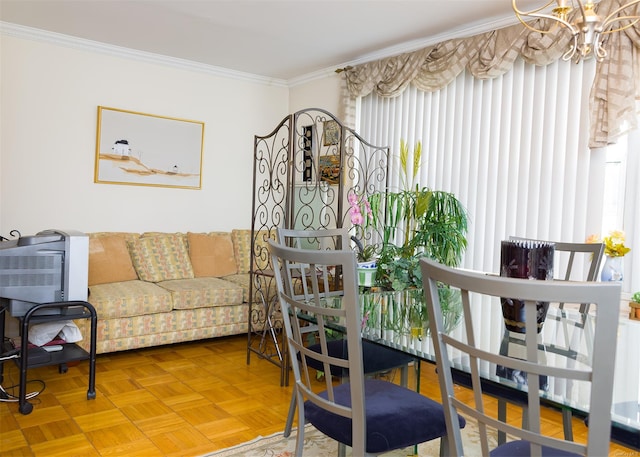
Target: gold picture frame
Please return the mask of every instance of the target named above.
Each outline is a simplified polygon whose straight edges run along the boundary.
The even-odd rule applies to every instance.
[[[98,106],[97,131],[94,182],[99,183],[201,189],[202,180],[201,176],[204,134],[204,122],[175,118],[113,108]]]

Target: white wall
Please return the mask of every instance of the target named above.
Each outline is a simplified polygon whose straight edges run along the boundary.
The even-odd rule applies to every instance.
[[[284,84],[271,84],[258,80],[234,78],[49,43],[4,35],[1,39],[0,72],[0,235],[8,236],[10,230],[17,229],[26,235],[50,228],[74,229],[84,231],[203,231],[250,227],[251,207],[253,136],[267,134],[289,111],[289,93]],[[205,122],[205,132],[201,190],[103,184],[94,183],[97,111],[99,105],[165,116],[201,121]]]
[[[321,108],[330,112],[342,120],[342,110],[340,96],[340,87],[341,77],[333,71],[329,71],[323,76],[298,84],[292,84],[289,92],[290,98],[289,109],[291,113],[307,108]]]

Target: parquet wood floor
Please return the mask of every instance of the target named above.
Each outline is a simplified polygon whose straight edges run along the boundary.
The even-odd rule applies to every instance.
[[[29,370],[29,380],[44,380],[47,388],[33,400],[33,413],[25,416],[18,412],[17,403],[0,403],[0,456],[196,456],[284,430],[292,387],[280,387],[278,367],[252,354],[250,365],[246,363],[246,335],[97,356],[96,400],[86,400],[88,369],[87,361],[71,367],[66,374],[59,374],[56,366]],[[433,366],[422,363],[421,392],[433,398],[440,398]],[[14,363],[6,363],[3,384],[5,388],[18,382],[18,371]],[[561,433],[561,415],[555,411],[547,410],[545,420],[548,427]],[[574,419],[575,440],[584,440],[587,431],[580,420]],[[628,449],[612,444],[610,455],[638,455]],[[39,387],[34,383],[29,383],[30,391]],[[510,417],[519,417],[519,411],[512,411]]]

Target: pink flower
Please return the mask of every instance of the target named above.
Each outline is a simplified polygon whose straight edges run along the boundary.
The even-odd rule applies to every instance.
[[[367,310],[362,319],[361,326],[361,330],[363,330],[367,327],[367,323],[369,319],[369,310],[368,312]]]
[[[352,224],[356,225],[360,225],[364,222],[364,218],[359,209],[355,209],[358,207],[353,207],[351,213],[351,220]]]
[[[373,216],[370,204],[368,200],[365,200],[364,203],[365,209],[368,216],[372,218]]]

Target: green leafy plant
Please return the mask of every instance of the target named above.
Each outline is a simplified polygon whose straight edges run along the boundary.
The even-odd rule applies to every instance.
[[[640,305],[640,291],[636,292],[632,295],[631,300],[632,302],[639,303]]]
[[[357,258],[358,262],[368,262],[376,259],[378,252],[378,246],[374,244],[369,244],[365,246],[362,243],[356,236],[350,236],[356,245],[356,250]]]
[[[409,148],[406,142],[401,141],[400,150],[400,180],[404,188],[396,192],[387,191],[373,194],[369,197],[371,225],[382,228],[382,244],[379,255],[376,283],[385,290],[401,290],[412,287],[421,288],[421,274],[419,266],[419,257],[426,256],[449,266],[458,266],[467,245],[466,235],[468,227],[467,211],[453,193],[432,190],[426,187],[421,187],[415,182],[420,164],[422,149],[421,142],[417,143],[413,151],[413,161],[409,156]]]
[[[382,251],[378,261],[377,270],[376,283],[385,290],[404,290],[410,288],[422,288],[422,276],[419,263],[419,256],[402,257],[395,254],[398,249],[391,245]]]

